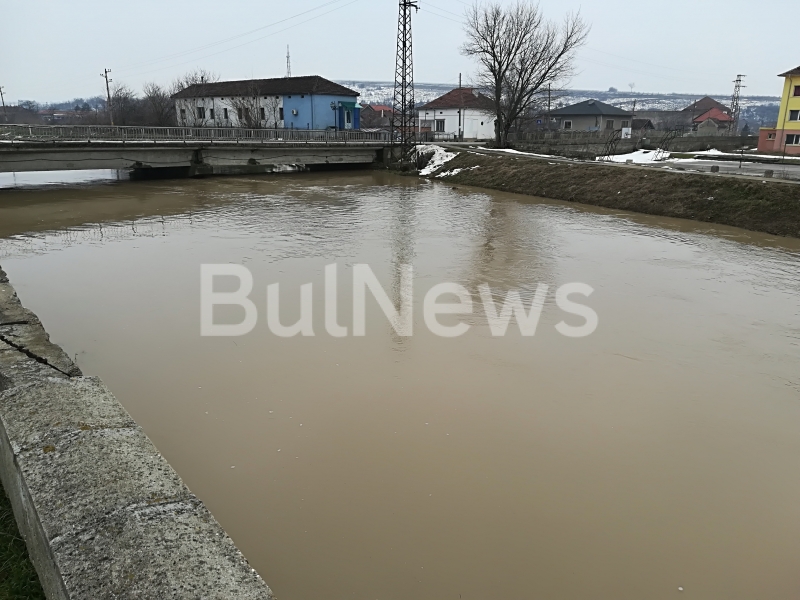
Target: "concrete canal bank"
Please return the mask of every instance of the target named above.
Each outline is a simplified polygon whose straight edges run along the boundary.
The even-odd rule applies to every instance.
[[[0,268],[0,478],[12,504],[17,522],[48,599],[66,600],[112,598],[180,599],[189,598],[266,600],[273,597],[269,589],[200,500],[196,498],[99,378],[84,376],[62,349],[52,343],[37,317],[22,306],[5,274]]]
[[[732,226],[783,236],[800,237],[800,184],[776,181],[767,178],[730,176],[662,170],[655,168],[621,165],[608,165],[532,158],[528,156],[487,154],[463,151],[430,175],[454,183],[661,216],[681,218]]]

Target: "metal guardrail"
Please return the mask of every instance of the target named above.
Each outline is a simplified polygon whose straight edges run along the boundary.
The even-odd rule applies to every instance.
[[[255,129],[199,127],[154,127],[57,125],[53,126],[35,125],[0,125],[0,140],[25,142],[78,141],[135,141],[232,142],[265,143],[269,142],[316,143],[389,143],[389,132],[379,131],[364,132],[357,130]]]

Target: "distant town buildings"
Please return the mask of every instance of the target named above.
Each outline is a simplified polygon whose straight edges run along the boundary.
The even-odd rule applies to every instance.
[[[360,129],[360,107],[358,100],[358,92],[319,76],[305,76],[264,79],[214,82],[194,84],[173,95],[178,125],[208,127],[286,128],[305,129]]]
[[[495,138],[495,121],[493,101],[488,97],[474,88],[456,88],[418,108],[421,129],[432,132],[434,139],[448,139],[483,140]]]
[[[660,130],[665,131],[677,129],[687,133],[695,132],[699,136],[712,136],[728,134],[733,120],[728,107],[710,97],[706,96],[679,110],[631,110],[618,107],[593,99],[550,111],[551,126],[563,131],[587,131],[592,132],[630,128],[634,131],[649,130]],[[546,115],[541,115],[542,120]]]
[[[760,128],[758,150],[766,152],[784,152],[788,154],[800,154],[800,66],[778,76],[784,78],[784,85],[776,127]]]

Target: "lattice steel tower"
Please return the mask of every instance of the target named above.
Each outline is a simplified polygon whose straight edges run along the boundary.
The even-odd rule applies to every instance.
[[[399,8],[396,64],[394,90],[394,102],[391,127],[392,144],[401,148],[401,160],[406,160],[415,144],[414,125],[414,100],[411,9],[419,10],[417,1],[411,0],[399,0]]]
[[[737,135],[740,116],[740,98],[741,88],[745,87],[742,82],[745,75],[737,74],[737,78],[734,82],[735,86],[731,102],[731,114],[732,120],[729,126],[729,135]]]

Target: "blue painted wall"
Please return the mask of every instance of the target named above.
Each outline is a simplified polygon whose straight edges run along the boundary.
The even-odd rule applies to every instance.
[[[308,129],[324,129],[334,126],[342,129],[344,122],[343,110],[333,111],[330,106],[331,102],[354,102],[356,98],[351,96],[316,95],[304,94],[306,95],[283,96],[284,118],[284,124],[285,128]],[[359,128],[360,120],[360,111],[356,108],[354,116],[353,129]],[[297,115],[292,114],[292,110],[297,110]]]

